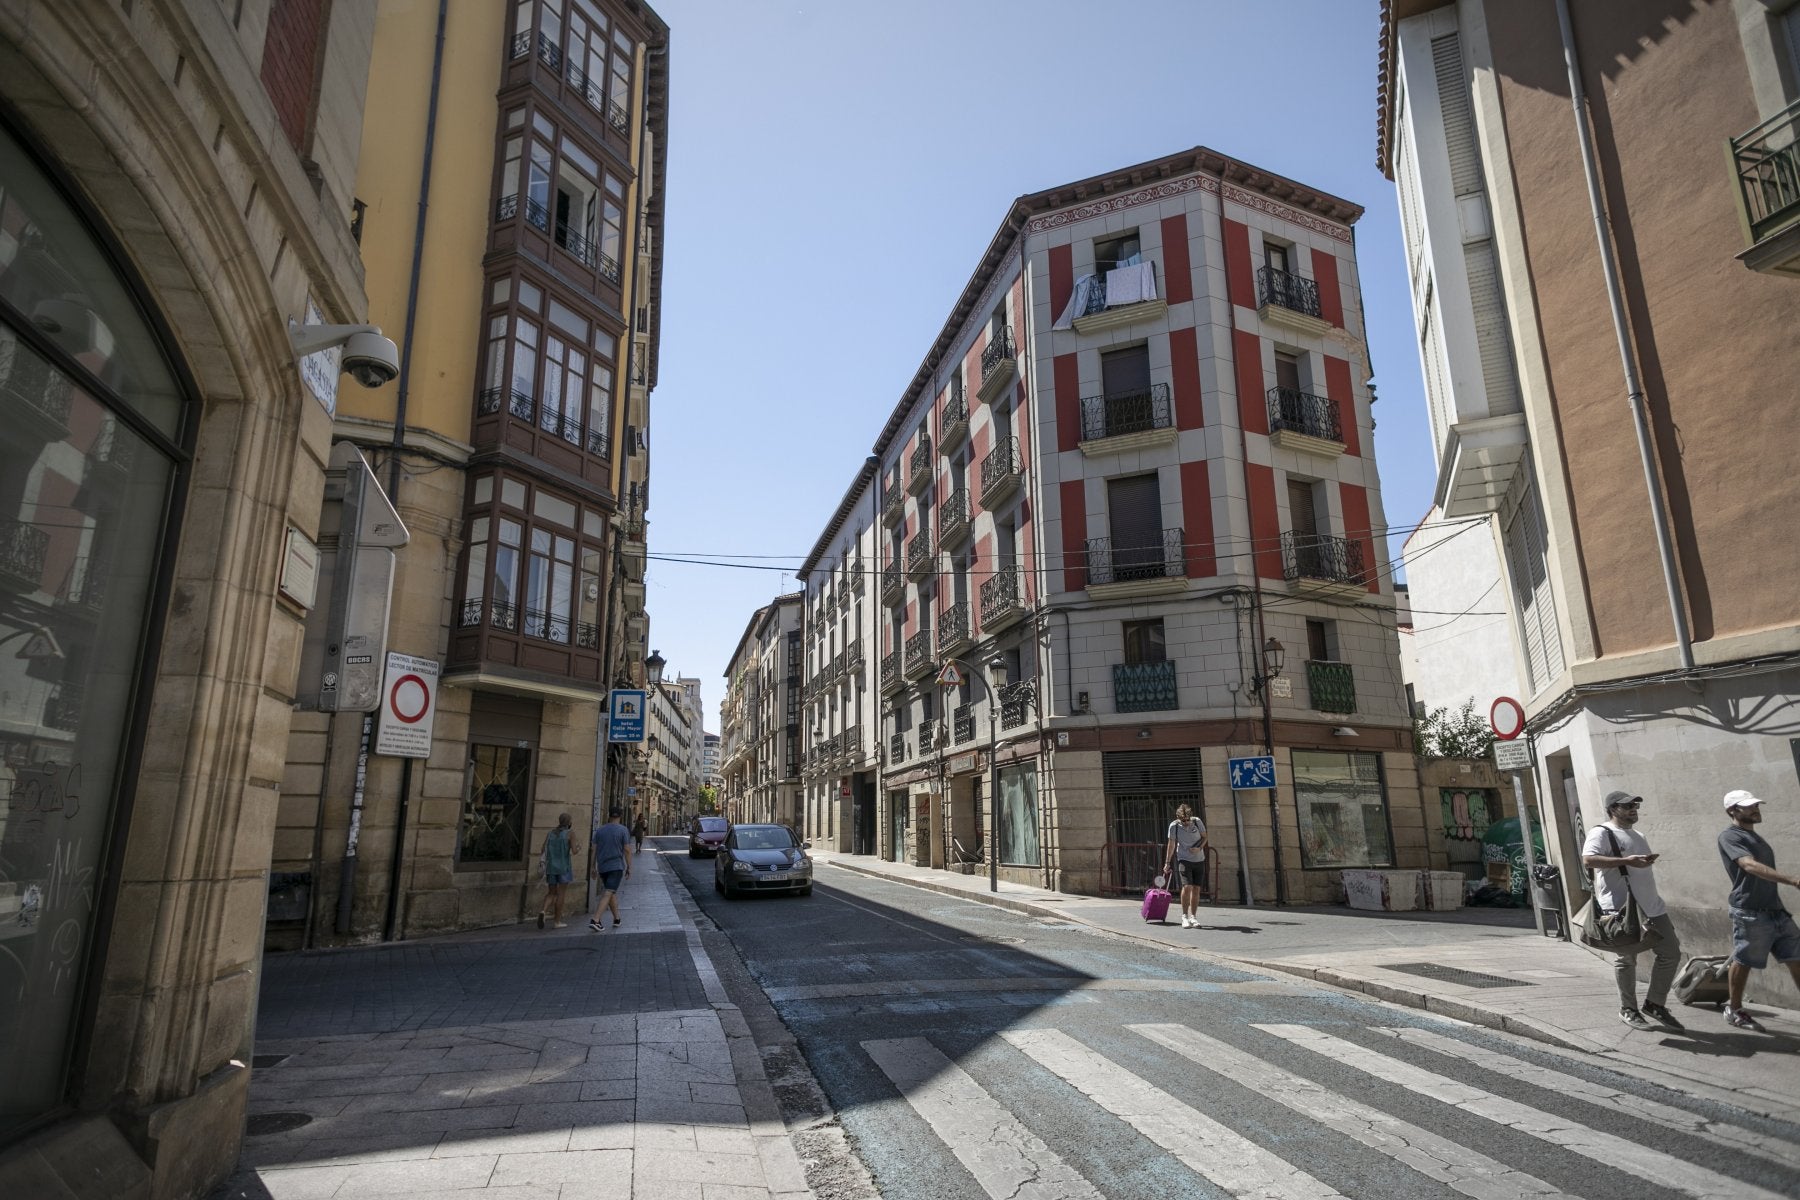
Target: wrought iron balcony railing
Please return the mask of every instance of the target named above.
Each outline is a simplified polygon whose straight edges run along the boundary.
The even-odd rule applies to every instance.
[[[129,472],[135,462],[137,445],[134,439],[117,419],[109,416],[104,419],[100,433],[88,454],[89,461],[94,464],[107,466],[121,472]]]
[[[580,648],[597,651],[601,649],[600,636],[600,627],[594,623],[581,622],[574,625],[575,643]]]
[[[1277,386],[1269,389],[1267,394],[1269,423],[1271,432],[1286,430],[1329,441],[1342,442],[1338,405],[1334,400],[1296,389]]]
[[[939,655],[948,656],[971,641],[969,624],[970,608],[968,601],[964,600],[951,605],[939,618],[938,635]]]
[[[982,493],[984,506],[992,507],[991,497],[998,498],[1012,486],[1016,484],[1022,471],[1022,458],[1017,437],[1007,437],[999,442],[981,462]]]
[[[512,415],[522,420],[533,421],[536,409],[534,397],[528,393],[502,388],[489,388],[480,393],[478,400],[478,414],[484,416],[498,414],[503,408]]]
[[[549,213],[544,203],[534,198],[514,194],[501,198],[496,213],[496,219],[500,221],[512,220],[519,215],[522,200],[524,214],[528,223],[546,234],[550,232],[551,224]]]
[[[1186,574],[1184,531],[1180,526],[1163,530],[1156,541],[1140,545],[1116,546],[1111,538],[1090,539],[1086,542],[1088,582],[1090,586],[1164,578],[1184,578]]]
[[[1010,364],[1016,355],[1012,326],[1005,326],[993,336],[983,351],[981,361],[984,380],[1003,364]]]
[[[901,733],[895,733],[890,736],[889,742],[888,759],[890,765],[904,760],[907,756],[905,735]]]
[[[1258,270],[1260,302],[1263,306],[1278,306],[1315,318],[1321,315],[1319,296],[1316,282],[1293,273],[1266,266]]]
[[[1171,710],[1179,708],[1175,663],[1170,661],[1134,664],[1118,663],[1113,665],[1115,710],[1120,713]]]
[[[859,758],[862,752],[863,739],[861,726],[849,726],[840,735],[838,740],[840,754],[850,758]]]
[[[1741,136],[1731,139],[1731,152],[1738,185],[1753,242],[1760,241],[1800,219],[1800,98]]]
[[[1026,722],[1035,710],[1036,704],[1035,681],[1022,680],[1002,686],[999,690],[1000,706],[1000,728],[1005,729],[1013,728]]]
[[[934,753],[937,748],[938,723],[934,721],[926,721],[918,728],[918,753],[923,756]]]
[[[583,433],[580,419],[573,414],[554,411],[548,408],[540,408],[538,424],[543,430],[577,446],[583,445]]]
[[[41,583],[50,539],[48,532],[27,523],[0,520],[0,580],[8,581],[17,589],[36,590]]]
[[[906,492],[901,488],[890,483],[885,488],[882,513],[884,522],[890,525],[897,524],[904,514],[906,497]]]
[[[905,681],[901,669],[902,651],[897,649],[882,658],[881,686],[883,691],[893,691],[903,686]]]
[[[852,592],[857,595],[863,594],[865,589],[865,576],[864,561],[859,558],[853,561],[850,570],[850,584]]]
[[[73,393],[73,382],[15,339],[0,345],[0,388],[24,405],[28,411],[59,433],[66,431]]]
[[[971,530],[969,517],[970,497],[966,488],[958,488],[950,494],[939,510],[939,542],[942,547],[951,548],[960,542]]]
[[[921,491],[931,481],[934,458],[932,442],[929,436],[922,436],[910,457],[910,469],[908,488],[915,493]]]
[[[1348,663],[1309,660],[1305,662],[1311,707],[1316,711],[1338,713],[1354,713],[1356,709],[1355,685],[1352,666]]]
[[[566,643],[570,640],[570,622],[567,614],[559,614],[549,610],[525,609],[522,632],[526,636],[555,642]]]
[[[1282,536],[1284,577],[1290,581],[1306,579],[1356,585],[1364,584],[1366,577],[1361,542],[1337,536],[1286,531]]]
[[[959,745],[972,740],[974,736],[975,720],[972,706],[961,706],[954,711],[950,744]]]
[[[888,564],[883,568],[882,583],[882,600],[890,604],[898,600],[904,593],[904,577],[901,565],[897,562]]]
[[[953,382],[945,401],[945,406],[940,420],[939,439],[944,449],[953,449],[968,431],[969,412],[966,391],[961,379]]]
[[[922,532],[908,542],[906,552],[906,572],[909,578],[918,579],[930,574],[935,566],[935,557],[929,532]]]
[[[1081,440],[1088,441],[1129,434],[1172,428],[1173,422],[1169,386],[1158,382],[1146,390],[1109,393],[1081,398]]]
[[[630,122],[629,112],[625,105],[616,100],[608,100],[607,113],[609,122],[617,132],[624,133],[628,131]]]
[[[74,733],[79,727],[84,700],[84,685],[77,683],[66,682],[56,685],[46,700],[43,719],[44,726],[63,732]]]
[[[987,626],[1016,609],[1022,609],[1024,600],[1019,570],[1016,566],[1008,566],[999,570],[981,585],[981,616],[983,627]]]
[[[930,628],[921,628],[906,640],[904,651],[904,671],[910,677],[917,677],[931,670],[934,665],[934,640]]]

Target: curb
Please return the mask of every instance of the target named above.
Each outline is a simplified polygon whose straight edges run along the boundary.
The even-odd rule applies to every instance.
[[[1269,973],[1303,979],[1402,1006],[1535,1040],[1568,1050],[1593,1053],[1595,1049],[1537,1021],[1453,999],[1346,974],[1334,970],[1237,957],[1215,951],[1173,947],[1162,940],[1092,922],[1072,913],[1047,908],[1041,904],[900,876],[856,864],[833,861],[828,865],[863,875],[1034,916],[1050,916],[1165,949],[1178,949]]]

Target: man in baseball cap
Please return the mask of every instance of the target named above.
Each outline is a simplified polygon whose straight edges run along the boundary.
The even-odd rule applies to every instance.
[[[1590,831],[1582,847],[1582,864],[1594,874],[1595,902],[1605,913],[1617,912],[1634,899],[1646,929],[1660,936],[1653,947],[1654,961],[1641,1006],[1636,996],[1636,961],[1641,950],[1617,954],[1614,969],[1621,1004],[1620,1019],[1634,1030],[1654,1031],[1653,1021],[1667,1030],[1681,1031],[1684,1027],[1666,1007],[1666,1000],[1680,963],[1679,938],[1657,889],[1653,868],[1657,858],[1643,834],[1636,829],[1642,797],[1630,792],[1612,791],[1603,800],[1608,820]]]
[[[1723,1013],[1726,1023],[1735,1028],[1760,1031],[1762,1027],[1740,1007],[1750,970],[1765,968],[1770,952],[1791,971],[1796,983],[1800,985],[1800,928],[1781,902],[1778,886],[1800,887],[1800,878],[1777,872],[1773,847],[1754,830],[1761,821],[1764,801],[1745,789],[1727,792],[1722,803],[1733,824],[1718,835],[1718,848],[1731,883],[1729,906],[1733,931],[1733,950],[1727,971],[1728,999]]]

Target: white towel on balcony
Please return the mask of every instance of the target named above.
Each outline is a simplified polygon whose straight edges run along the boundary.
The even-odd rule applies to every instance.
[[[1070,301],[1060,316],[1053,325],[1053,330],[1066,330],[1072,328],[1073,319],[1086,314],[1091,292],[1098,282],[1096,274],[1086,274],[1076,280]]]
[[[1141,262],[1130,266],[1121,266],[1107,272],[1105,283],[1107,307],[1112,308],[1156,299],[1156,284],[1152,264]]]

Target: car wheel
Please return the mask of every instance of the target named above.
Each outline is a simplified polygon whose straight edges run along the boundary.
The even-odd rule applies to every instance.
[[[810,897],[812,894],[812,885],[809,884],[797,890],[797,894],[801,897]]]
[[[733,888],[728,884],[723,884],[722,889],[724,897],[729,901],[735,901],[741,898],[741,894],[738,890]]]
[[[698,853],[694,847],[690,845],[688,849],[688,856],[691,860],[699,857]]]

